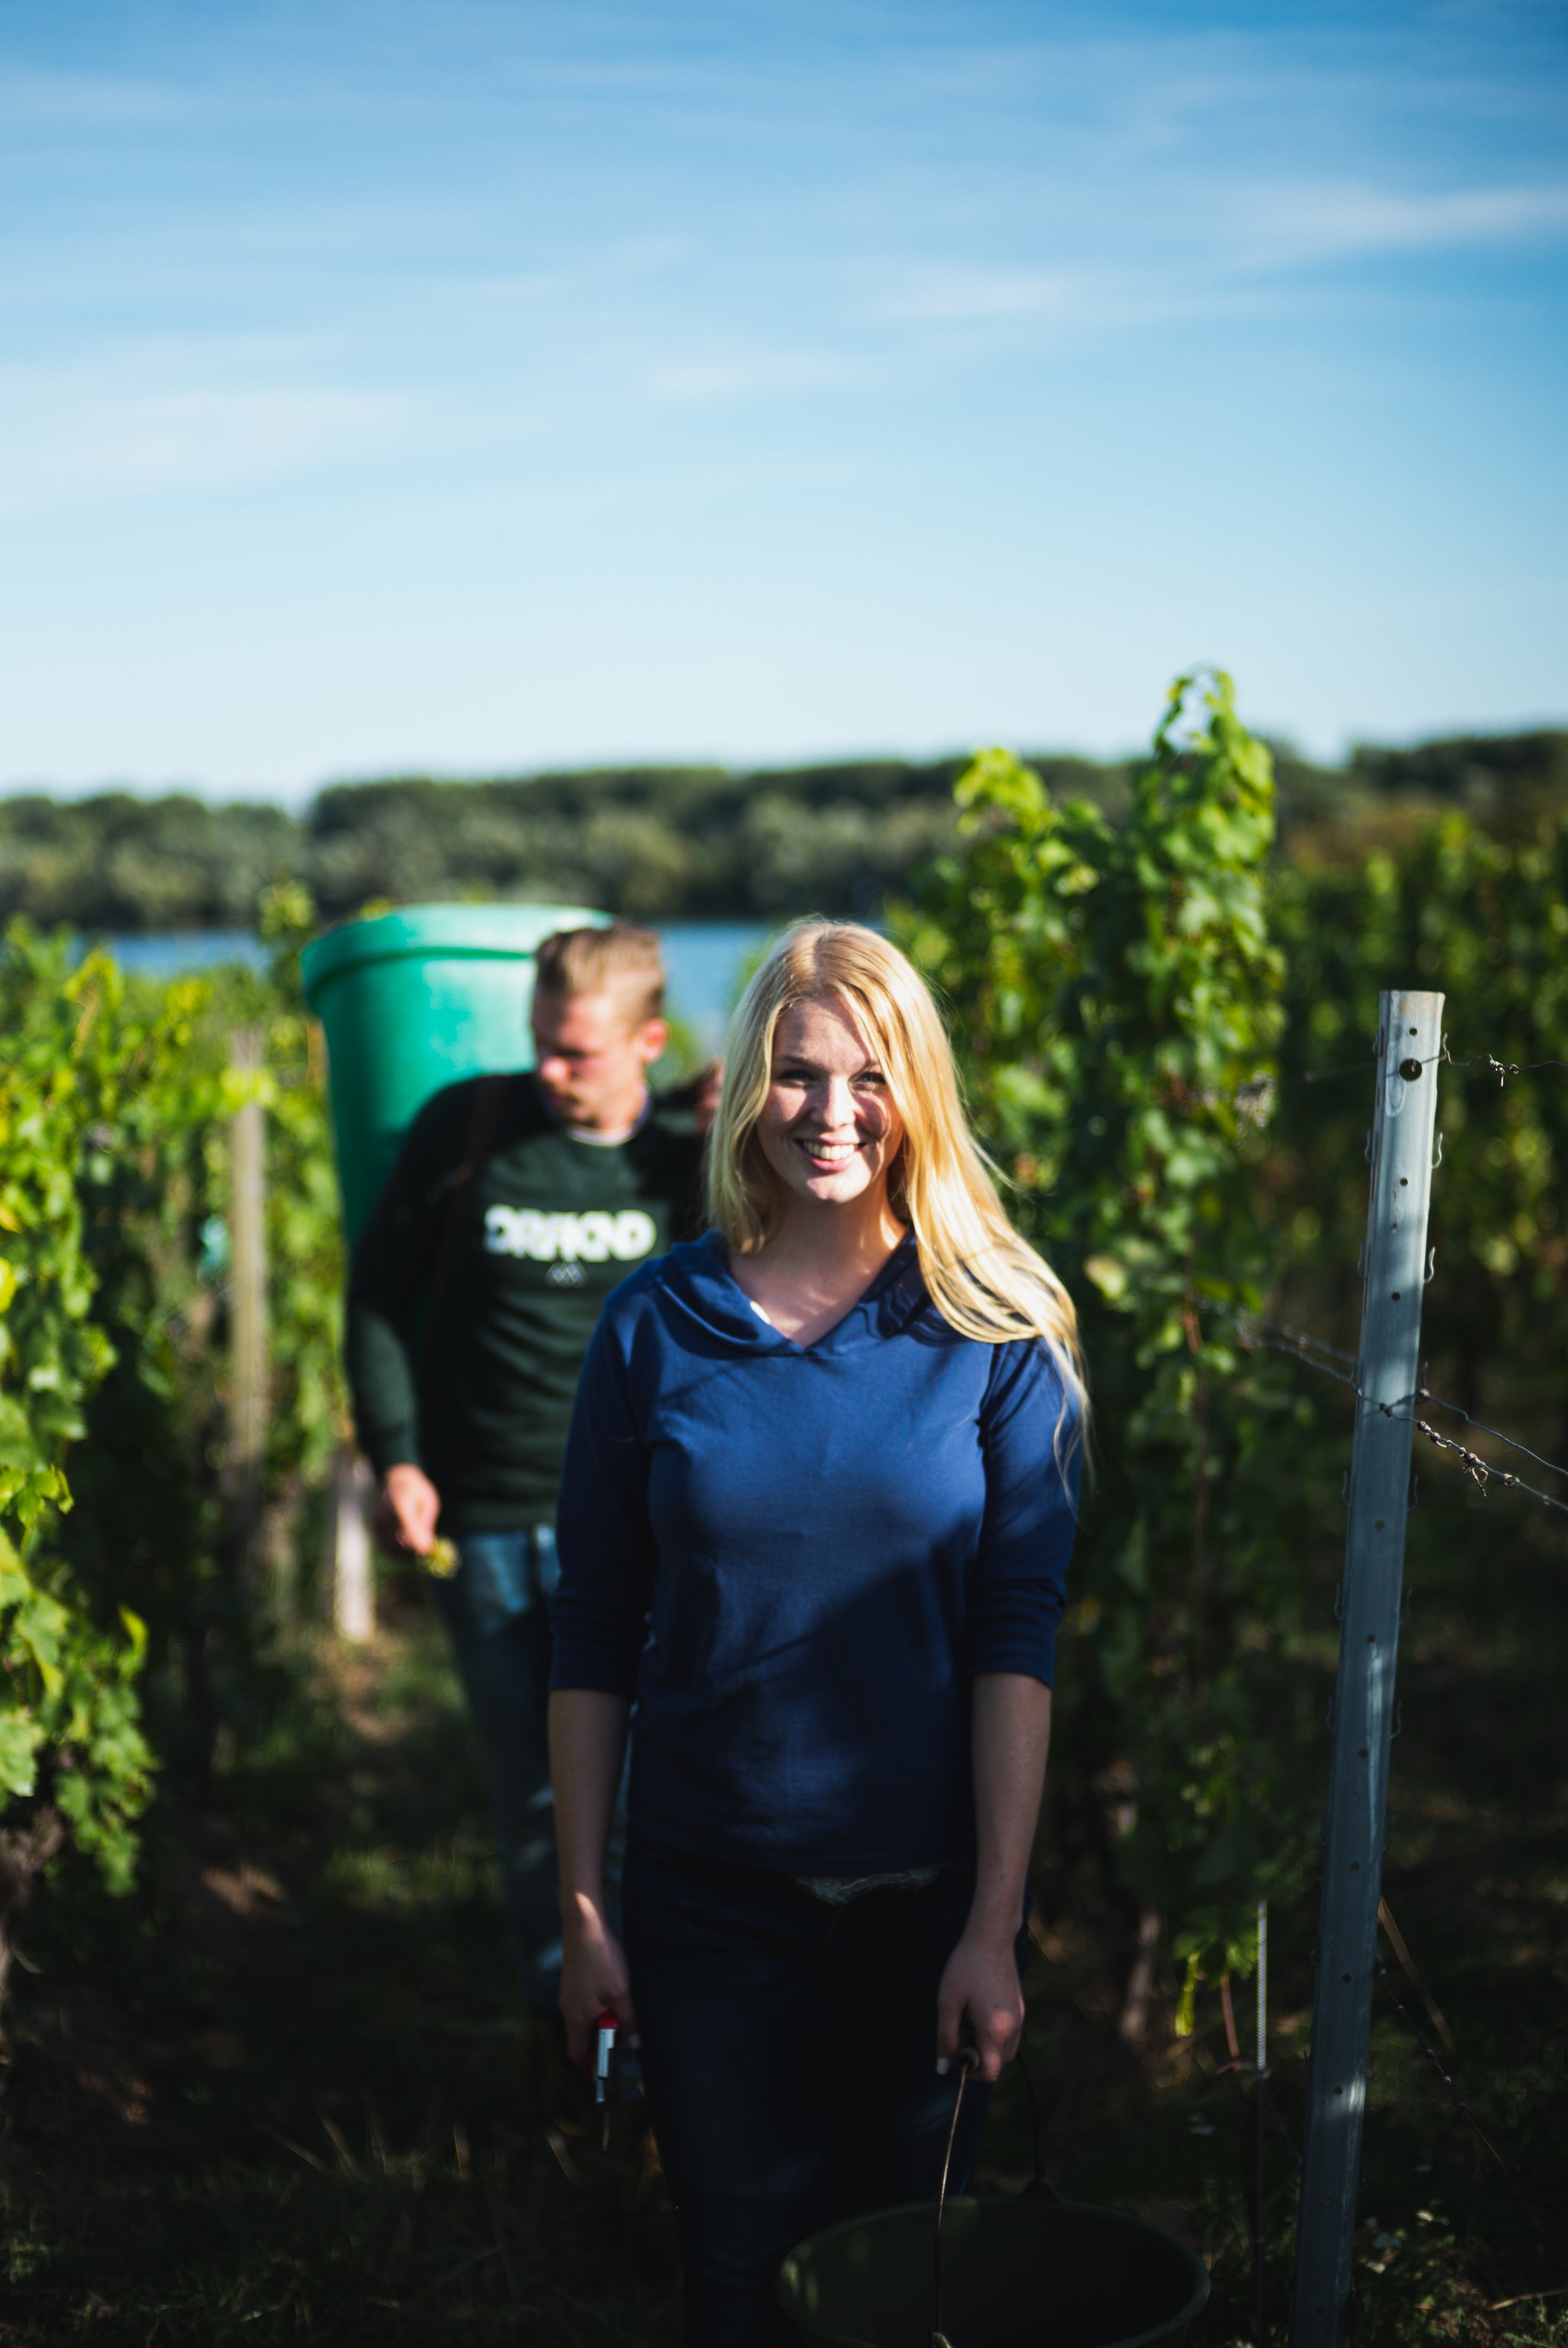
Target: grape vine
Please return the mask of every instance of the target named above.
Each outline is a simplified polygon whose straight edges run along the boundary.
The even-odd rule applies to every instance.
[[[1267,932],[1265,865],[1273,838],[1271,757],[1237,719],[1228,677],[1178,679],[1120,830],[1085,802],[1053,802],[1037,775],[1004,751],[982,754],[960,783],[964,841],[900,919],[902,936],[948,1001],[978,1117],[1007,1176],[1020,1223],[1064,1275],[1081,1304],[1095,1409],[1094,1472],[1078,1564],[1059,1783],[1098,1794],[1094,1807],[1119,1878],[1146,1911],[1171,1917],[1189,1997],[1204,1968],[1245,1967],[1248,1903],[1298,1863],[1280,1714],[1284,1641],[1295,1619],[1270,1437],[1290,1413],[1278,1376],[1243,1359],[1225,1321],[1204,1305],[1256,1306],[1266,1270],[1251,1197],[1281,1025],[1282,956]]]

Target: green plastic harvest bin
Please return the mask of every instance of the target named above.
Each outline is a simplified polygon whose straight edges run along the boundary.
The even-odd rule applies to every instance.
[[[606,913],[580,907],[531,904],[456,903],[414,906],[339,926],[308,945],[302,957],[306,999],[326,1032],[333,1120],[346,1231],[352,1243],[364,1224],[406,1128],[420,1107],[439,1088],[468,1076],[526,1067],[533,1060],[528,1022],[536,947],[556,930],[607,922]]]

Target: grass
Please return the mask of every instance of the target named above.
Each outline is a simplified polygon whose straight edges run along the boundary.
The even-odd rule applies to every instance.
[[[73,1875],[40,1904],[8,2016],[0,2175],[6,2212],[0,2342],[210,2348],[313,2340],[394,2348],[532,2339],[661,2348],[679,2337],[672,2288],[640,2279],[626,2252],[623,2165],[581,2137],[552,2147],[511,2123],[517,2065],[509,1961],[480,1787],[455,1687],[428,1613],[405,1606],[364,1658],[323,1646],[291,1676],[272,1723],[199,1804],[167,1788],[152,1821],[140,1890],[116,1905]],[[1451,2031],[1464,2096],[1508,2173],[1483,2146],[1387,1997],[1378,2010],[1357,2273],[1362,2341],[1568,2344],[1568,1710],[1561,1696],[1568,1557],[1519,1515],[1479,1517],[1444,1497],[1428,1586],[1400,1657],[1407,1731],[1397,1746],[1387,1893],[1413,1959]],[[1047,2170],[1069,2196],[1140,2210],[1190,2240],[1210,2260],[1214,2296],[1193,2340],[1217,2348],[1252,2338],[1247,2111],[1212,1997],[1191,2040],[1173,2036],[1172,1981],[1163,1981],[1142,2050],[1129,2049],[1115,2026],[1131,1946],[1125,1912],[1092,1872],[1068,1876],[1045,1850],[1029,2046],[1044,2097]],[[1314,1917],[1274,1918],[1276,2127],[1268,2134],[1266,2251],[1273,2337],[1285,2338]],[[1017,2186],[1030,2167],[1026,2099],[1015,2073],[997,2096],[981,2159],[990,2182]],[[1391,1961],[1391,1986],[1430,2041],[1423,2003]]]
[[[10,2236],[0,2341],[128,2343],[180,2348],[235,2342],[478,2343],[528,2336],[658,2343],[676,2338],[670,2288],[640,2283],[622,2252],[621,2174],[584,2140],[561,2145],[576,2184],[543,2139],[528,2142],[508,2121],[518,2070],[510,1968],[480,1788],[454,1688],[431,1623],[415,1617],[359,1663],[323,1653],[310,1685],[202,1811],[164,1802],[135,1911],[78,1896],[56,1904],[11,2018],[3,2172]]]

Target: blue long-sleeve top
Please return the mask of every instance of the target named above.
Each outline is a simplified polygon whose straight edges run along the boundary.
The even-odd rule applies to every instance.
[[[974,1848],[968,1684],[976,1673],[1023,1673],[1049,1684],[1074,1528],[1076,1473],[1071,1403],[1049,1349],[1038,1340],[991,1345],[959,1335],[935,1310],[907,1239],[844,1321],[804,1348],[763,1321],[730,1274],[723,1241],[713,1232],[645,1266],[611,1293],[587,1356],[569,1437],[557,1529],[562,1579],[554,1601],[554,1687],[608,1691],[635,1702],[630,1822],[634,1835],[665,1849],[805,1873],[848,1875],[924,1866],[964,1856]]]

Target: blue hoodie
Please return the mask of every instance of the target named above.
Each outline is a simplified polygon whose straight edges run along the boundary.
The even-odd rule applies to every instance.
[[[924,1866],[965,1856],[975,1843],[969,1746],[969,1680],[975,1673],[1023,1673],[1049,1684],[1073,1531],[1076,1476],[1057,1464],[1073,1431],[1060,1371],[1040,1341],[990,1344],[962,1337],[935,1310],[907,1238],[844,1321],[804,1348],[764,1322],[729,1273],[723,1241],[713,1232],[641,1268],[609,1298],[583,1369],[569,1438],[557,1530],[562,1579],[554,1601],[554,1686],[612,1692],[636,1703],[630,1813],[633,1835],[666,1849],[804,1873],[848,1875]]]

